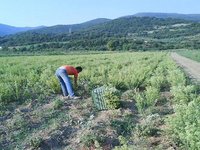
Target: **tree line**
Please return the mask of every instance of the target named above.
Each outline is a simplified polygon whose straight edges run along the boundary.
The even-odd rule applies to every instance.
[[[150,50],[161,50],[179,48],[190,48],[199,49],[200,47],[198,35],[200,32],[200,23],[196,23],[188,21],[177,19],[167,19],[144,17],[126,17],[117,19],[94,26],[70,33],[60,34],[38,33],[31,31],[9,36],[0,37],[0,46],[3,46],[2,50],[23,51],[42,51],[59,50],[63,51],[74,50],[143,50],[141,51]]]

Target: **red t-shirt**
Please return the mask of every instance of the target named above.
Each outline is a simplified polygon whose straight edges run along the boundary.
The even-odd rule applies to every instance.
[[[68,75],[75,75],[73,76],[77,78],[78,76],[78,70],[77,72],[76,68],[73,67],[68,65],[64,65],[66,66],[62,66],[62,68],[65,68],[67,72]]]

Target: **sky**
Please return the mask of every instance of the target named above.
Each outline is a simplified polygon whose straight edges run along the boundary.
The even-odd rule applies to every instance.
[[[61,24],[73,24],[85,22],[93,19],[100,18],[105,18],[114,19],[122,16],[131,15],[141,12],[157,12],[172,13],[195,14],[200,14],[200,0],[0,0],[0,24],[5,24],[18,27],[32,27],[44,25],[45,26],[51,26]]]

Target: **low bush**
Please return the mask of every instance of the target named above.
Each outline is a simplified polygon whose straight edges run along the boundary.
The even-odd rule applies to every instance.
[[[108,108],[109,109],[116,109],[120,107],[120,95],[119,91],[115,88],[111,87],[107,86],[109,87],[105,87],[105,90],[103,94],[103,97],[105,101],[106,105]]]

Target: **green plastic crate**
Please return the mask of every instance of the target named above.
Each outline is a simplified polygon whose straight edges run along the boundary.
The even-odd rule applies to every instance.
[[[107,110],[108,109],[106,105],[105,99],[104,99],[103,95],[105,91],[105,87],[102,86],[102,87],[97,88],[92,91],[92,97],[95,107],[99,110]]]

